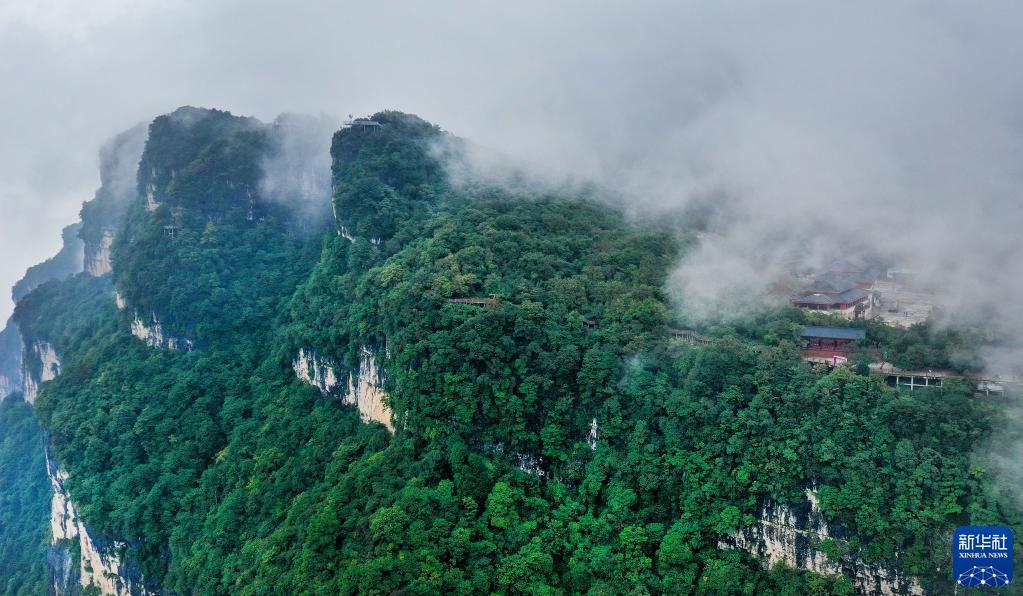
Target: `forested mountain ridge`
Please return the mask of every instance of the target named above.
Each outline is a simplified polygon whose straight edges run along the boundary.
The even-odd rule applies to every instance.
[[[300,226],[286,203],[265,195],[262,163],[274,151],[275,127],[215,110],[184,108],[152,121],[139,164],[135,197],[118,210],[111,275],[77,277],[40,286],[18,303],[15,319],[28,342],[45,341],[61,356],[61,375],[42,385],[36,406],[80,517],[123,559],[121,588],[171,593],[413,593],[850,592],[865,579],[763,567],[730,542],[739,530],[754,526],[765,502],[802,503],[811,488],[823,515],[846,533],[817,547],[834,557],[913,574],[930,591],[947,585],[947,531],[959,524],[1019,521],[1019,512],[995,493],[969,452],[994,422],[995,404],[974,401],[965,385],[904,394],[867,375],[810,368],[793,349],[802,314],[787,311],[747,322],[742,331],[706,347],[683,346],[668,334],[674,315],[663,288],[681,245],[668,229],[635,227],[613,208],[577,197],[449,179],[443,161],[461,142],[419,118],[391,111],[372,116],[379,126],[343,128],[332,139],[333,222]],[[296,355],[309,351],[337,379],[357,380],[368,357],[377,365],[393,432],[297,378]],[[169,351],[138,340],[158,324],[164,336],[188,339]]]

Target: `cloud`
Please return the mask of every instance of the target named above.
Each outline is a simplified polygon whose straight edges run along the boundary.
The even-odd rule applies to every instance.
[[[331,164],[330,147],[333,134],[340,125],[340,119],[325,115],[316,116],[289,114],[282,114],[271,124],[269,135],[271,146],[268,156],[264,160],[262,166],[264,176],[261,185],[261,194],[270,200],[286,205],[298,211],[304,220],[324,220],[331,212]]]
[[[138,166],[148,135],[148,123],[140,123],[106,141],[99,151],[99,165],[100,183],[109,193],[117,204],[124,204],[137,197],[137,176]]]
[[[673,295],[689,308],[713,312],[726,296],[744,296],[755,304],[793,253],[812,263],[852,247],[876,250],[940,279],[952,309],[966,313],[994,311],[1017,330],[1023,327],[1008,298],[1023,292],[1020,251],[1023,81],[1014,75],[1021,41],[1015,29],[1023,14],[1020,3],[882,2],[831,4],[791,0],[755,5],[721,2],[586,3],[579,0],[488,5],[470,2],[361,4],[182,1],[160,4],[107,0],[92,14],[65,0],[51,0],[46,11],[30,3],[6,3],[0,17],[0,75],[6,84],[0,108],[9,117],[0,144],[0,249],[5,252],[0,277],[12,283],[25,267],[55,252],[55,238],[97,186],[95,149],[112,133],[185,104],[222,108],[268,120],[280,112],[367,114],[386,108],[408,110],[515,160],[548,181],[595,181],[621,196],[637,220],[703,212],[709,231],[673,278]]]

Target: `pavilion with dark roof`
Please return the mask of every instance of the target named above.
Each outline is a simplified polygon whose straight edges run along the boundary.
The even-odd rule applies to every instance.
[[[853,342],[863,341],[866,337],[866,330],[858,328],[845,328],[821,326],[806,326],[801,334],[805,342],[802,352],[805,359],[809,360],[834,364],[845,362],[856,347]]]
[[[814,278],[801,289],[790,296],[790,303],[795,306],[811,310],[828,312],[841,315],[851,319],[863,317],[867,314],[871,305],[871,295],[862,282],[856,276],[839,272],[830,272]]]

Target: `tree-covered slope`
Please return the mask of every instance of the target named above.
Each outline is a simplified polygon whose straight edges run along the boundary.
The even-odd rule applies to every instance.
[[[140,165],[138,198],[128,206],[114,245],[114,279],[78,277],[42,286],[20,303],[16,315],[27,336],[51,341],[64,360],[63,374],[43,387],[37,405],[82,516],[101,534],[122,541],[152,588],[181,593],[520,593],[849,592],[852,581],[781,569],[769,571],[722,541],[754,520],[765,500],[798,503],[814,487],[825,515],[848,530],[847,540],[826,547],[919,574],[929,586],[946,581],[948,528],[965,523],[1017,522],[1019,513],[991,495],[984,471],[972,467],[969,452],[996,418],[993,403],[973,401],[965,384],[906,395],[865,374],[808,367],[793,346],[799,314],[784,312],[734,328],[730,338],[701,348],[673,341],[665,280],[681,249],[666,230],[632,225],[617,210],[583,198],[448,179],[441,156],[459,152],[460,141],[414,116],[387,111],[373,116],[382,126],[343,128],[332,141],[335,228],[311,231],[260,182],[275,133],[254,120],[188,107],[153,121]],[[361,422],[357,410],[297,380],[294,360],[301,350],[313,350],[340,377],[357,373],[367,353],[379,363],[395,430]],[[194,352],[152,349],[130,335],[140,313],[197,342]],[[112,283],[127,303],[115,309]]]
[[[11,293],[13,300],[17,303],[39,286],[51,280],[63,280],[83,270],[83,243],[79,237],[82,228],[82,224],[73,224],[62,229],[62,245],[57,254],[43,262],[28,268],[25,274],[13,287]],[[13,391],[20,391],[22,384],[22,359],[23,338],[12,316],[0,332],[0,401]]]
[[[30,406],[20,399],[17,393],[0,403],[0,594],[13,595],[47,594],[46,544],[48,527],[50,486],[46,473],[43,432]]]

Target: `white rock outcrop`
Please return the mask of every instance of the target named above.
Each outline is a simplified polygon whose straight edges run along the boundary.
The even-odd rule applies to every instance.
[[[25,363],[27,359],[23,358],[22,385],[23,396],[26,402],[33,404],[37,397],[40,384],[55,378],[60,374],[61,362],[52,345],[43,341],[36,341],[31,345],[32,358],[37,359],[40,364],[40,371],[38,377],[31,372]]]
[[[346,226],[340,225],[338,229],[338,235],[342,237],[351,242],[355,241],[354,235],[350,232]],[[369,237],[369,242],[375,246],[379,246],[382,242],[382,239],[379,237]]]
[[[22,389],[23,399],[30,404],[34,404],[34,402],[38,396],[38,390],[39,388],[38,383],[31,375],[26,372],[23,376]]]
[[[119,292],[115,290],[114,295],[115,304],[118,310],[124,310],[127,306],[126,300],[124,298]]]
[[[133,336],[139,339],[151,347],[189,352],[194,349],[194,342],[186,338],[166,336],[163,327],[154,313],[151,317],[151,321],[147,323],[136,313],[131,325],[131,332]]]
[[[145,194],[146,205],[147,211],[152,212],[158,208],[159,204],[155,198],[155,194],[156,188],[154,183],[151,182],[146,185]],[[152,175],[155,178],[156,173],[154,168]]]
[[[58,549],[69,541],[79,543],[80,561],[78,570],[79,584],[82,588],[93,587],[98,588],[101,594],[117,596],[148,593],[140,586],[134,585],[124,577],[122,560],[118,552],[124,547],[124,543],[114,543],[111,549],[100,548],[95,538],[78,515],[65,486],[68,476],[50,457],[47,449],[46,458],[47,468],[53,491],[51,502],[51,545]],[[59,594],[64,592],[73,568],[63,568],[51,578],[52,592]]]
[[[307,384],[315,386],[323,393],[327,395],[335,395],[339,384],[336,373],[331,365],[326,361],[318,357],[313,350],[300,349],[298,354],[293,363],[293,368],[298,378]]]
[[[796,507],[768,502],[763,505],[757,522],[736,532],[721,542],[719,546],[739,548],[758,558],[768,568],[779,562],[796,569],[816,572],[823,575],[845,575],[853,579],[857,594],[886,595],[924,595],[923,588],[916,579],[888,566],[866,564],[854,555],[846,554],[839,560],[833,560],[819,547],[823,541],[830,540],[844,547],[848,543],[837,536],[841,531],[834,531],[820,511],[815,489],[806,489],[807,502],[804,506]]]
[[[56,378],[60,373],[61,367],[61,363],[52,345],[46,342],[38,341],[35,344],[35,350],[42,364],[41,373],[41,381],[45,382]]]
[[[392,434],[394,430],[388,395],[383,388],[385,376],[384,371],[377,365],[375,353],[364,345],[360,350],[360,364],[357,374],[347,373],[343,393],[341,391],[342,385],[333,365],[327,360],[320,357],[312,350],[301,349],[293,362],[293,367],[298,378],[306,383],[317,387],[325,395],[339,397],[344,404],[358,407],[362,421],[375,421],[383,424]]]
[[[347,391],[344,398],[344,403],[357,406],[364,420],[373,420],[381,423],[393,433],[392,418],[391,412],[387,401],[389,397],[383,388],[384,376],[383,370],[378,368],[374,352],[362,346],[358,376],[348,375]]]
[[[77,574],[81,588],[96,587],[104,595],[146,594],[140,586],[134,586],[122,576],[121,558],[115,553],[123,546],[115,543],[112,549],[106,550],[99,548],[96,540],[79,517],[65,487],[67,475],[50,457],[49,449],[45,448],[45,455],[48,475],[52,486],[50,527],[51,531],[51,547],[58,548],[66,541],[78,541],[81,562]],[[61,363],[52,345],[47,342],[35,341],[30,348],[42,366],[38,379],[26,369],[23,374],[23,389],[26,401],[34,403],[40,383],[56,378],[60,373]],[[65,557],[56,557],[53,561],[63,561],[59,568],[51,567],[51,593],[64,594],[74,571],[65,550]]]
[[[106,274],[112,272],[111,248],[115,234],[109,230],[104,230],[98,247],[87,243],[85,249],[84,270],[91,276],[98,277]]]

